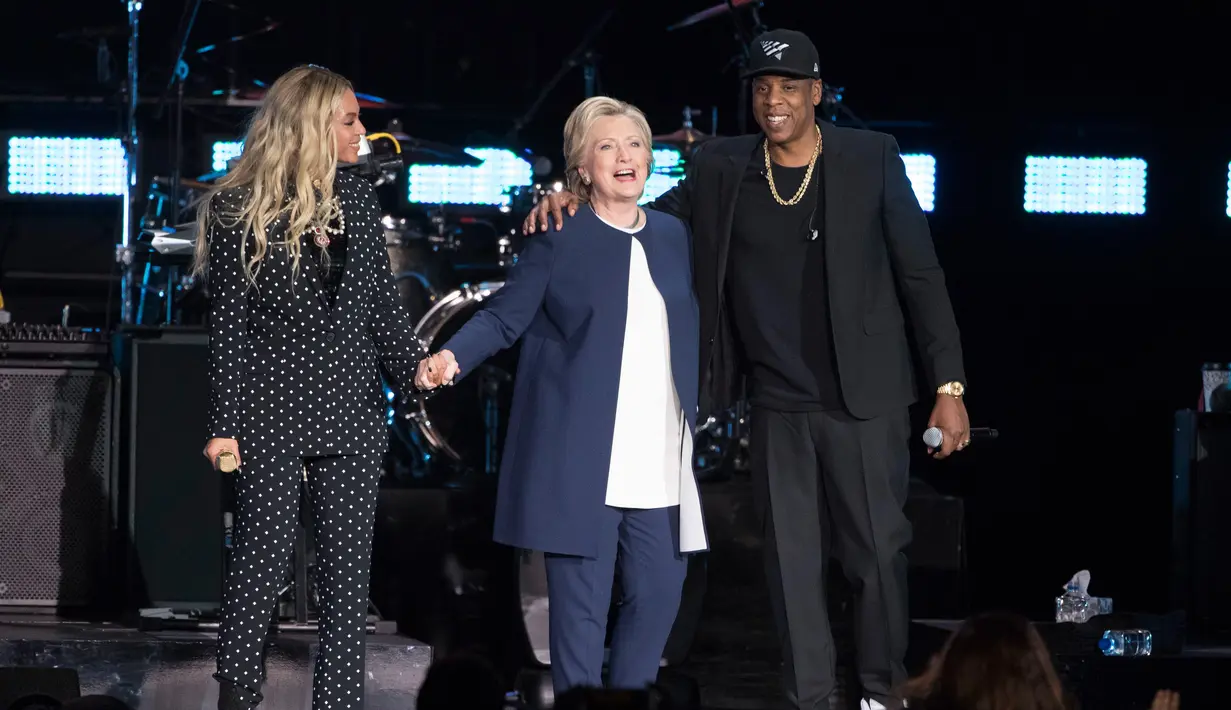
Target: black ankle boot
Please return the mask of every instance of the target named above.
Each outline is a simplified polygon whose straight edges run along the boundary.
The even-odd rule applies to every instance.
[[[218,710],[250,710],[259,706],[262,697],[244,687],[225,680],[219,680],[219,691]]]

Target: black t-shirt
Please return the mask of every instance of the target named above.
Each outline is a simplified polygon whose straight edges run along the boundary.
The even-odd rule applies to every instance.
[[[763,148],[758,148],[750,162],[739,189],[734,215],[729,265],[728,296],[736,332],[749,366],[749,399],[752,404],[782,411],[832,410],[843,408],[834,355],[826,291],[824,213],[823,156],[818,159],[803,199],[794,206],[782,206],[773,199],[765,172]],[[772,172],[778,195],[787,202],[796,194],[807,172],[807,166],[792,168],[773,165]]]

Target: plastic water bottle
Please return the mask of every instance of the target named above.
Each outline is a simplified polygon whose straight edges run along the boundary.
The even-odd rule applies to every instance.
[[[1152,651],[1152,633],[1147,630],[1126,630],[1120,631],[1110,630],[1105,632],[1099,642],[1099,647],[1105,656],[1150,656]]]
[[[1090,603],[1090,598],[1082,592],[1078,584],[1069,584],[1062,596],[1056,597],[1056,606],[1055,619],[1056,623],[1085,623],[1093,614]]]
[[[1105,597],[1093,597],[1082,592],[1079,586],[1075,584],[1069,584],[1063,595],[1056,598],[1056,614],[1055,619],[1057,623],[1085,623],[1095,616],[1112,614],[1113,609],[1113,599]]]

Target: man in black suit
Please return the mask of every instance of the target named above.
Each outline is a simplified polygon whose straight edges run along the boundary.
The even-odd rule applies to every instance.
[[[928,425],[942,429],[945,443],[933,454],[941,459],[969,444],[969,423],[963,401],[965,377],[958,329],[925,217],[912,190],[896,141],[885,134],[833,126],[815,119],[822,91],[817,50],[802,32],[776,30],[754,39],[746,78],[752,82],[752,106],[761,134],[708,141],[693,158],[684,181],[648,206],[688,221],[693,231],[695,280],[701,312],[701,416],[731,407],[746,384],[752,411],[752,470],[765,532],[766,566],[771,602],[783,649],[785,693],[794,708],[825,708],[834,688],[834,650],[824,598],[825,550],[833,552],[855,589],[856,660],[867,710],[901,706],[892,691],[903,679],[908,627],[907,568],[904,552],[912,533],[904,512],[909,478],[909,405],[918,399],[902,309],[904,303],[922,358],[924,385],[936,397]],[[526,219],[527,232],[562,220],[562,208],[576,209],[574,197],[559,192]]]

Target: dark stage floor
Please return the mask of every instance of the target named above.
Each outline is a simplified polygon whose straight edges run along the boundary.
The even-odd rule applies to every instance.
[[[697,679],[704,706],[710,710],[756,710],[779,707],[779,652],[765,589],[761,554],[747,481],[738,479],[705,488],[706,517],[713,539],[724,541],[711,552],[708,567],[708,592],[691,657],[677,669]],[[1231,676],[1231,647],[1185,647],[1182,653],[1141,658],[1105,658],[1096,650],[1097,635],[1076,639],[1066,625],[1042,624],[1037,625],[1052,649],[1059,671],[1084,710],[1147,710],[1157,688],[1181,690],[1184,709],[1227,707],[1221,680]],[[916,619],[912,625],[907,664],[911,674],[919,672],[960,621]],[[835,638],[839,651],[839,707],[858,708],[858,697],[847,689],[857,689],[857,682],[849,662],[852,655],[849,625],[843,623],[841,603],[831,604],[831,614],[836,617]],[[912,585],[919,586],[926,572],[912,569]]]
[[[0,618],[0,667],[74,668],[79,673],[81,694],[103,693],[125,700],[136,710],[214,710],[217,690],[212,679],[214,640],[212,632],[142,632],[112,624],[91,624]],[[700,687],[703,707],[709,710],[758,710],[778,707],[778,652],[762,605],[737,602],[745,590],[737,590],[708,607],[692,657],[677,670],[695,680]],[[1224,708],[1221,679],[1231,673],[1231,648],[1192,648],[1179,655],[1134,659],[1108,659],[1092,655],[1058,657],[1061,671],[1085,710],[1146,710],[1155,689],[1165,687],[1182,691],[1184,708]],[[367,710],[413,710],[414,698],[430,664],[431,649],[407,637],[369,635],[367,650]],[[311,691],[311,656],[315,646],[313,634],[281,634],[268,657],[267,710],[308,710]],[[912,658],[927,657],[923,646],[937,647],[957,621],[923,621],[913,625]],[[846,697],[846,707],[858,707],[858,698]],[[742,598],[748,603],[759,596],[755,593]],[[714,619],[714,612],[726,612],[722,619]],[[1,699],[12,689],[0,688]]]
[[[75,669],[80,677],[80,694],[105,694],[120,698],[137,710],[215,710],[217,701],[217,683],[213,680],[215,640],[214,632],[144,632],[114,624],[64,622],[48,618],[23,618],[0,617],[0,667],[54,667]],[[367,710],[408,710],[431,662],[431,648],[412,639],[396,636],[369,635],[367,645]],[[279,634],[268,656],[264,710],[304,710],[311,706],[311,657],[315,650],[315,634]]]
[[[701,621],[688,660],[673,670],[696,680],[706,710],[756,710],[779,707],[779,655],[764,585],[760,548],[745,481],[739,480],[707,487],[704,497],[712,538],[719,541],[708,559],[708,580]],[[213,710],[217,692],[213,679],[214,632],[142,632],[112,624],[56,623],[48,617],[0,617],[0,668],[16,666],[65,667],[79,671],[82,693],[105,693],[126,700],[137,710]],[[1039,627],[1051,646],[1064,679],[1085,710],[1146,710],[1157,688],[1181,690],[1184,709],[1225,707],[1221,679],[1231,676],[1231,648],[1189,647],[1178,653],[1126,659],[1103,658],[1093,646],[1098,632],[1084,628],[1075,636],[1073,628],[1041,623]],[[405,636],[368,636],[367,710],[414,710],[414,697],[433,656],[430,646]],[[310,706],[311,664],[315,634],[280,634],[270,655],[266,710],[307,710]],[[918,620],[912,625],[908,670],[918,672],[958,621]],[[834,603],[843,707],[859,707],[850,665],[851,645],[842,602]]]

